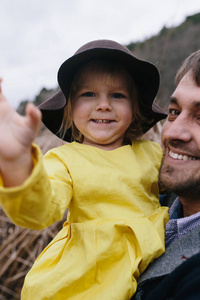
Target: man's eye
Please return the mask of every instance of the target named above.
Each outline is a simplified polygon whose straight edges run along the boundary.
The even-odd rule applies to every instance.
[[[181,114],[180,113],[178,110],[174,109],[169,109],[169,115],[173,115],[171,116],[175,115],[174,116]]]
[[[94,97],[96,95],[92,92],[86,92],[82,94],[82,96],[87,97]]]
[[[111,96],[114,98],[120,99],[125,97],[123,94],[119,93],[115,93]]]

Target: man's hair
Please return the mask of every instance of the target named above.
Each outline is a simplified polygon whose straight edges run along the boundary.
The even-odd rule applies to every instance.
[[[102,75],[102,81],[108,84],[112,84],[113,80],[112,76],[119,73],[125,75],[127,84],[132,100],[132,105],[134,121],[129,127],[126,132],[124,138],[124,143],[129,143],[133,140],[136,139],[142,135],[142,130],[141,121],[149,122],[141,112],[139,108],[139,101],[140,101],[138,93],[136,84],[133,78],[126,69],[120,64],[114,61],[108,61],[104,59],[98,59],[92,61],[80,68],[75,76],[72,84],[70,93],[67,104],[64,110],[63,118],[60,130],[61,136],[64,136],[68,128],[72,127],[72,140],[75,140],[79,142],[83,142],[83,136],[76,127],[72,119],[72,104],[74,95],[81,86],[82,78],[90,73],[92,77],[96,72],[100,72]]]
[[[200,86],[200,50],[198,50],[190,55],[190,56],[186,58],[182,65],[178,70],[175,79],[175,85],[177,86],[186,73],[191,72],[193,79],[197,86]]]

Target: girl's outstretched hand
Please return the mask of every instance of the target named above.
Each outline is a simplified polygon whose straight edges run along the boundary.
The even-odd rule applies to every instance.
[[[41,121],[41,113],[39,109],[35,107],[32,103],[27,104],[26,111],[26,116],[22,116],[17,113],[11,106],[3,94],[1,86],[2,80],[0,78],[0,172],[5,186],[10,187],[19,185],[23,183],[27,178],[30,174],[33,166],[32,161],[31,155],[32,143],[36,136],[39,130]]]

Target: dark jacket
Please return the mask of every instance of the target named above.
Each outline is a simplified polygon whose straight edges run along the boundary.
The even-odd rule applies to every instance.
[[[174,242],[167,248],[165,253],[150,265],[140,278],[138,282],[138,288],[136,294],[130,299],[135,300],[199,300],[200,298],[200,225],[191,231],[190,231]]]

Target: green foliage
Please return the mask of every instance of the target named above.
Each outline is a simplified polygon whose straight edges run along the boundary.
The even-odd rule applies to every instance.
[[[190,16],[189,15],[186,19],[186,22],[185,23],[195,24],[199,24],[200,22],[200,13],[197,13],[197,14]]]

